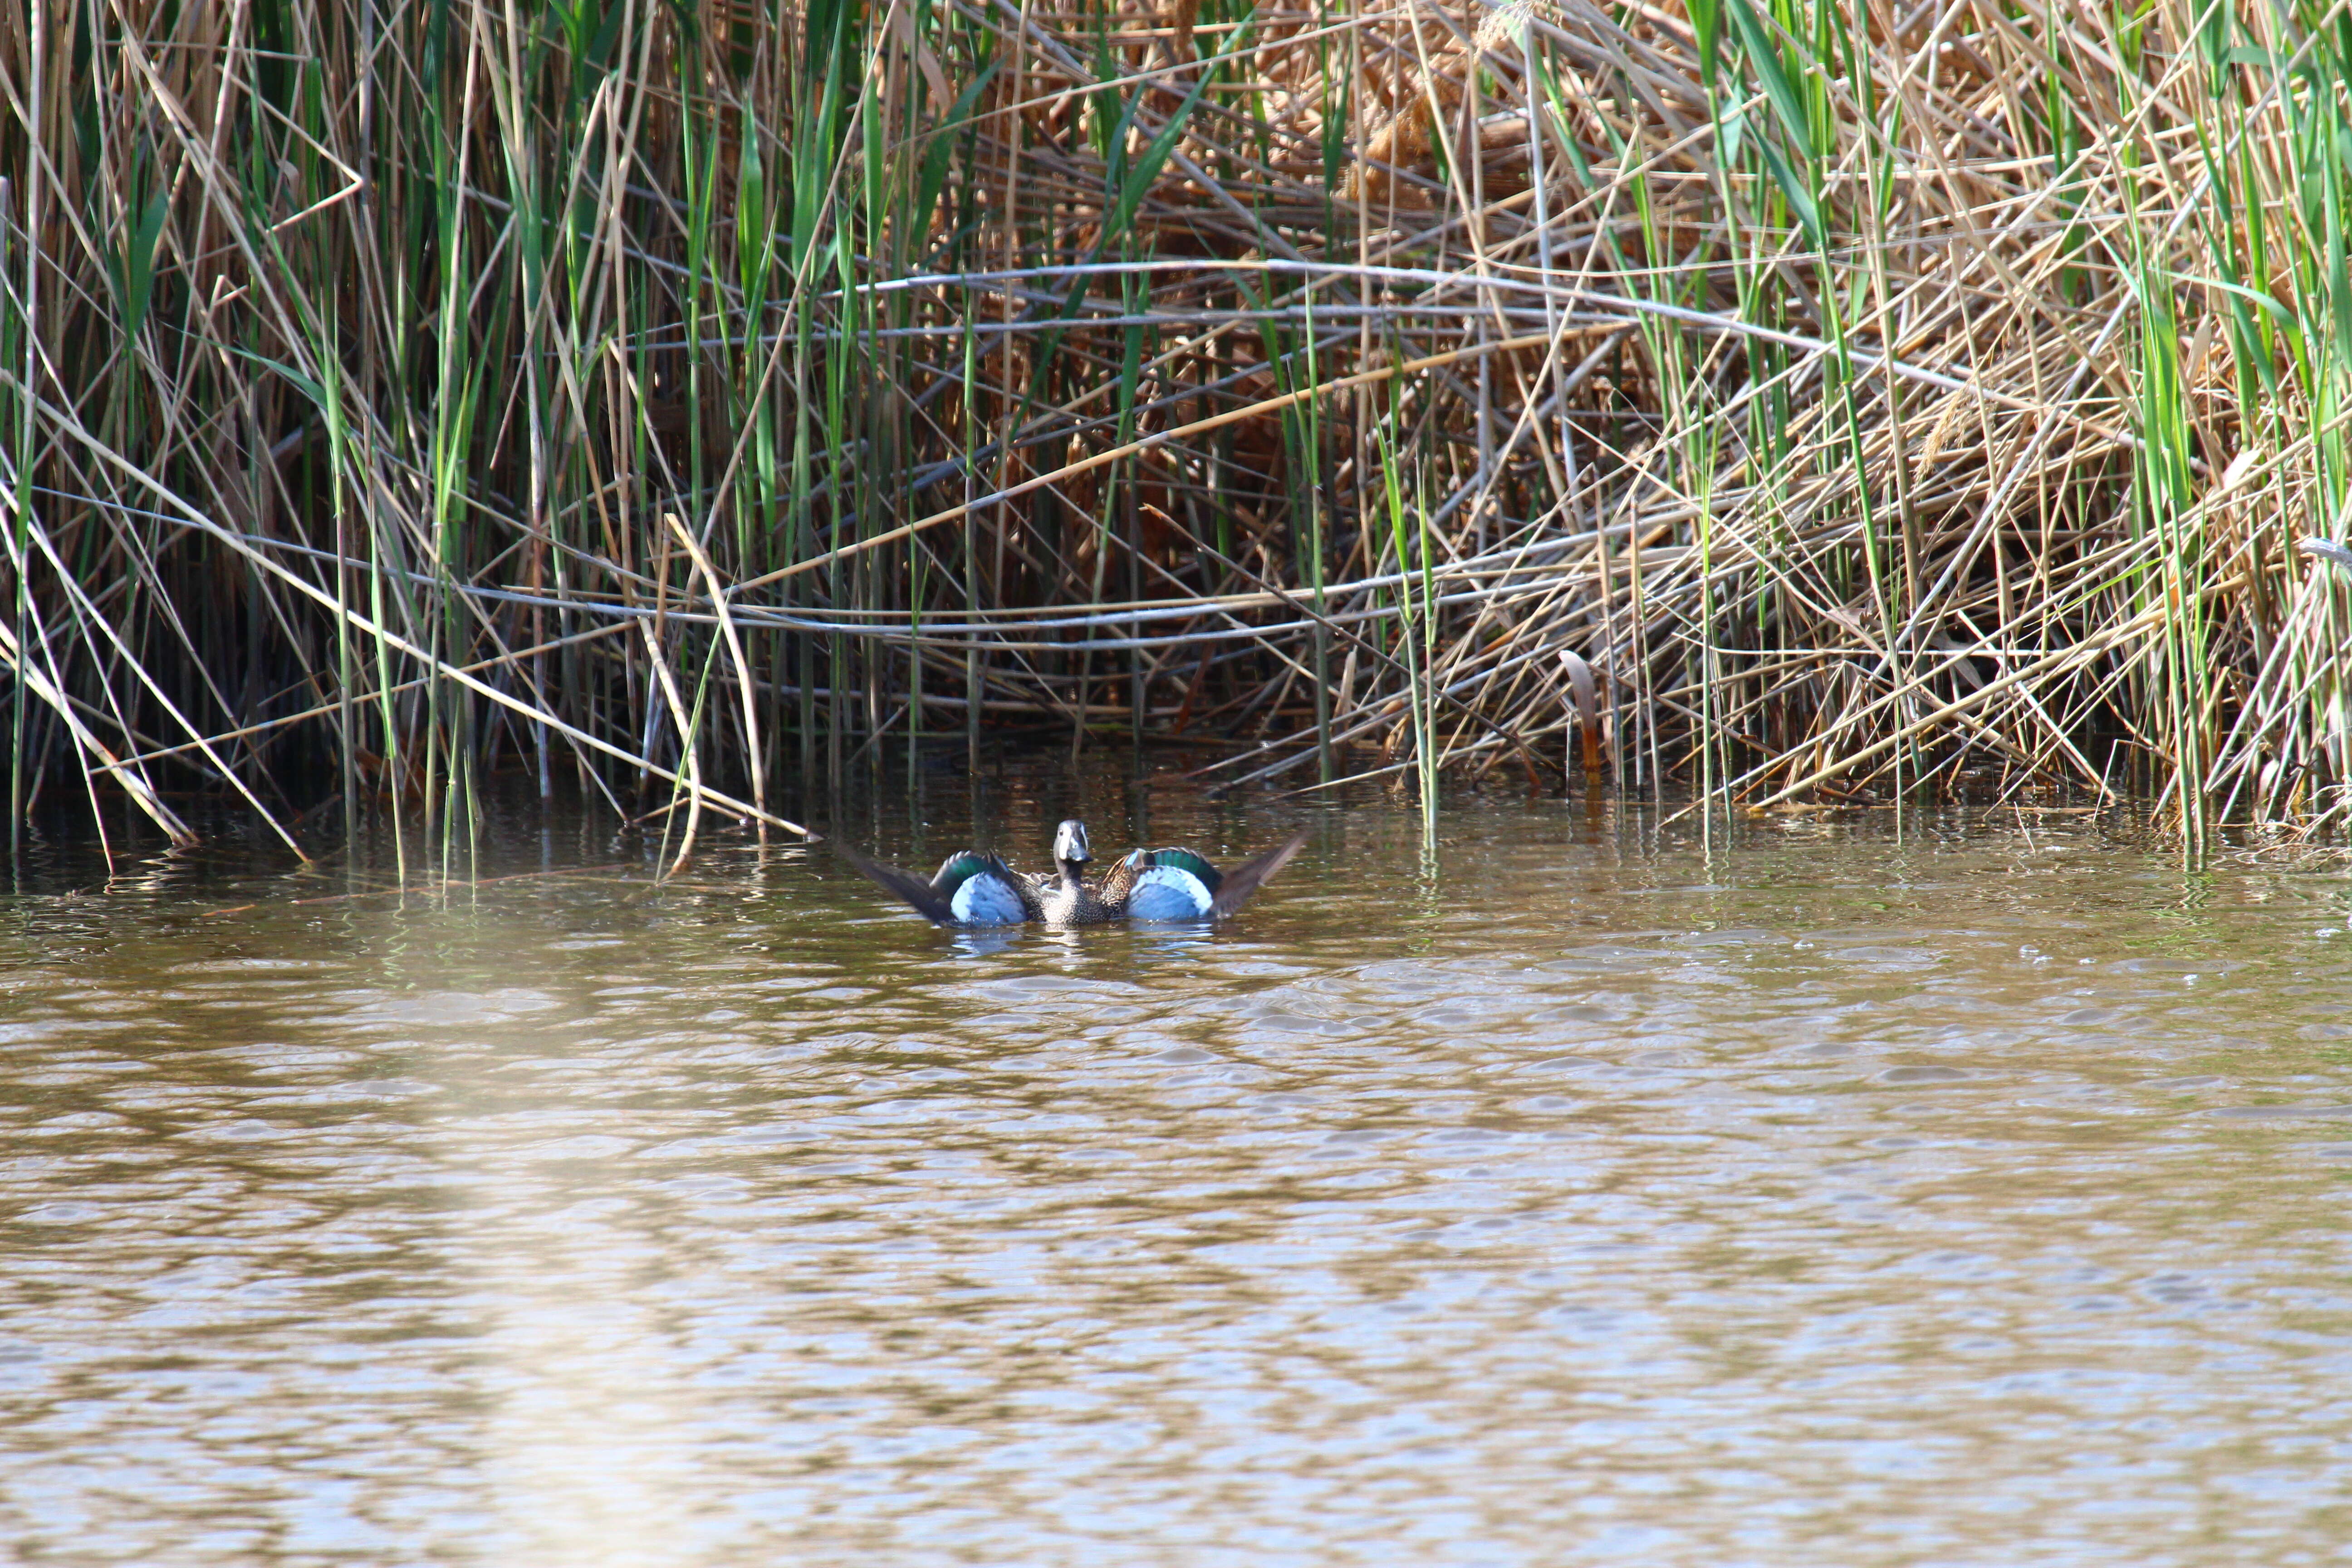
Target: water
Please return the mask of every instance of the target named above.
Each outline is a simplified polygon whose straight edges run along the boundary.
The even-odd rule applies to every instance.
[[[84,859],[53,857],[0,917],[0,1534],[25,1563],[651,1564],[2308,1563],[2352,1556],[2352,944],[2342,871],[2243,856],[2192,879],[2156,848],[2070,814],[1788,816],[1719,831],[1552,802],[1463,806],[1428,858],[1409,813],[1226,806],[1093,784],[1101,847],[1149,808],[1153,834],[1235,854],[1317,822],[1301,859],[1225,930],[986,937],[937,933],[814,851],[720,841],[667,891],[594,829],[494,834],[489,883],[451,899],[353,897],[344,869],[292,877],[264,849],[140,861],[107,888]],[[1032,859],[1071,796],[1018,780],[981,804],[991,837]],[[963,795],[863,828],[887,852],[926,866],[965,837]]]

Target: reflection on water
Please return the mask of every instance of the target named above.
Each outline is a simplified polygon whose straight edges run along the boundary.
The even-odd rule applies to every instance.
[[[720,844],[659,894],[601,837],[497,840],[498,880],[452,899],[350,897],[344,871],[166,858],[106,887],[74,862],[0,907],[0,1529],[26,1562],[806,1563],[2317,1563],[2342,1560],[2352,1447],[2352,946],[2341,872],[2236,863],[2200,879],[2077,816],[1784,819],[1700,842],[1632,809],[1597,819],[1559,802],[1466,807],[1444,820],[1433,879],[1412,818],[1371,806],[1305,818],[1151,795],[1151,835],[1235,856],[1314,819],[1309,850],[1229,928],[937,933],[814,850]],[[934,864],[968,825],[933,805],[857,831],[908,864]],[[1034,863],[1066,799],[995,803],[988,833]]]

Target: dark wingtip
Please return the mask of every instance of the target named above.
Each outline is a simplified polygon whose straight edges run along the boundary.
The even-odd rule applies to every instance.
[[[912,874],[872,859],[836,839],[827,842],[833,852],[871,880],[899,897],[919,913],[940,925],[956,924],[952,909],[927,882]]]
[[[1213,896],[1210,913],[1213,919],[1222,919],[1236,911],[1260,886],[1270,880],[1306,844],[1312,828],[1302,828],[1280,846],[1225,872]]]

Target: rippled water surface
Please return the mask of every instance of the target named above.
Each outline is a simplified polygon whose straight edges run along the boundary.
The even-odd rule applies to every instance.
[[[1306,853],[1228,928],[982,938],[936,932],[813,850],[722,839],[667,889],[600,829],[494,833],[479,886],[447,897],[352,896],[384,877],[220,852],[126,863],[111,885],[78,856],[52,857],[0,910],[0,1536],[24,1563],[653,1564],[2312,1563],[2352,1553],[2352,944],[2342,871],[2237,858],[2200,877],[2084,816],[2006,812],[1693,826],[1551,801],[1461,807],[1425,854],[1416,817],[1389,810],[1218,806],[1107,784],[1087,801],[1101,848],[1139,828],[1231,856],[1312,822]],[[925,867],[971,833],[961,789],[853,830]],[[1010,784],[981,802],[982,837],[1032,860],[1076,791]]]

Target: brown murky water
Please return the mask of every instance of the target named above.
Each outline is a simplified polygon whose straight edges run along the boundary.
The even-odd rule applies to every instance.
[[[1431,858],[1409,813],[1215,807],[1095,784],[1096,842],[1121,840],[1149,803],[1153,835],[1239,851],[1312,819],[1318,836],[1284,879],[1228,929],[979,938],[937,933],[809,850],[714,847],[682,885],[648,898],[638,868],[500,881],[453,898],[350,898],[344,871],[295,879],[263,859],[149,859],[107,888],[68,857],[0,906],[0,1533],[24,1563],[649,1564],[2308,1563],[2352,1556],[2352,903],[2341,871],[2234,862],[2200,878],[2081,817],[1961,815],[1743,825],[1709,845],[1641,811],[1491,803],[1449,812]],[[857,831],[924,865],[966,837],[961,793]],[[583,828],[493,837],[496,873],[627,859]],[[1014,785],[982,804],[989,837],[1033,858],[1070,795]]]

